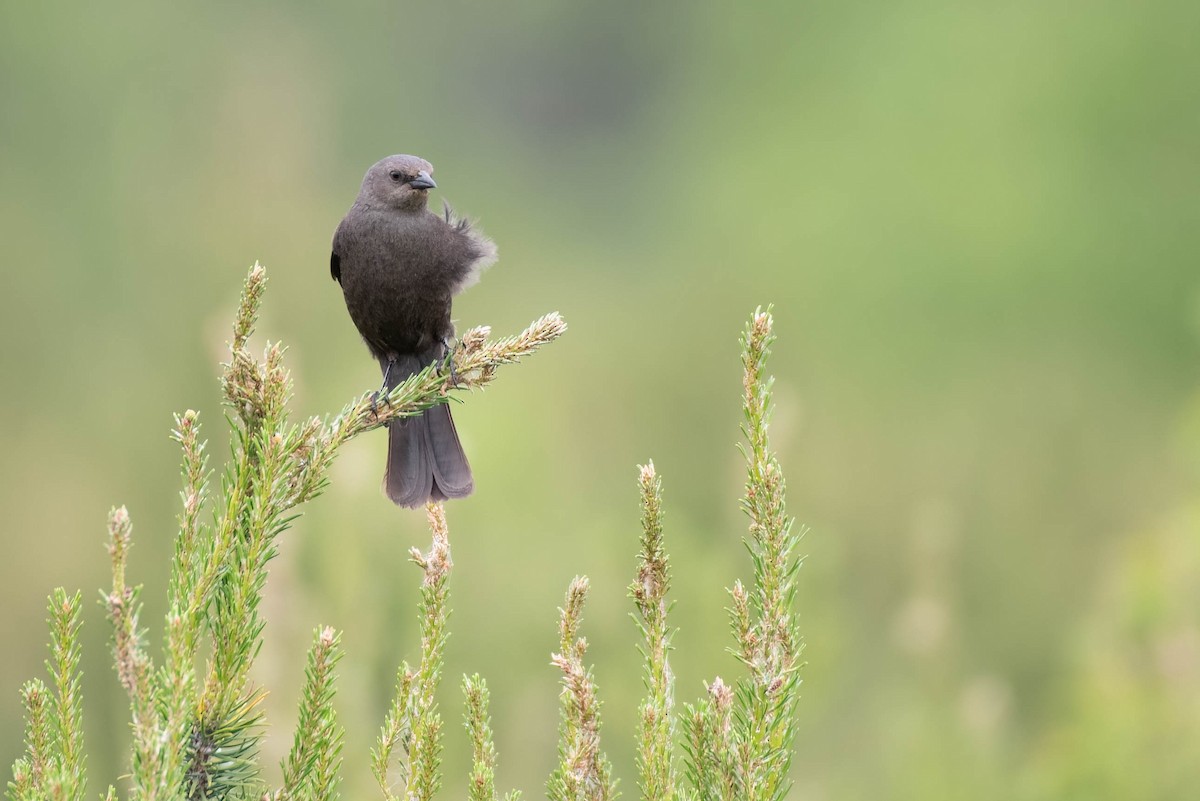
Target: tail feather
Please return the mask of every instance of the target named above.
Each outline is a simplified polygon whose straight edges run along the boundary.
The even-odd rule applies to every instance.
[[[425,419],[428,450],[430,456],[435,490],[439,491],[447,498],[460,498],[469,495],[473,489],[473,479],[470,467],[459,439],[449,406],[442,404],[426,410],[422,415]]]
[[[396,419],[388,424],[388,455],[383,484],[386,495],[398,506],[413,508],[423,506],[427,501],[466,497],[473,491],[473,480],[469,464],[458,437],[449,408],[443,403],[412,417]],[[398,364],[388,377],[389,390],[417,371],[406,364]]]
[[[421,506],[431,494],[432,474],[427,465],[426,452],[423,443],[423,427],[420,417],[394,420],[388,424],[388,453],[384,479],[385,494],[397,505],[411,508]]]

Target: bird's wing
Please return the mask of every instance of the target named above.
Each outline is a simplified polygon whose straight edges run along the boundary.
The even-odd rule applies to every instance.
[[[343,221],[336,230],[331,246],[330,269],[332,279],[340,284],[341,276],[341,270],[339,250],[339,240],[341,236],[345,221]]]

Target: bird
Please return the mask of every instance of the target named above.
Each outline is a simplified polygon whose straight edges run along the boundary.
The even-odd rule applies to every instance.
[[[452,297],[479,280],[481,272],[497,260],[497,246],[466,218],[456,218],[447,202],[441,215],[428,208],[429,190],[436,188],[431,163],[413,155],[392,155],[377,162],[366,171],[358,196],[333,235],[330,266],[332,279],[340,284],[349,316],[384,374],[380,393],[386,393],[420,370],[446,359],[455,332],[451,317]],[[431,501],[462,498],[474,491],[474,479],[447,403],[439,403],[414,416],[392,419],[388,424],[388,447],[383,489],[388,498],[399,507],[418,508]]]

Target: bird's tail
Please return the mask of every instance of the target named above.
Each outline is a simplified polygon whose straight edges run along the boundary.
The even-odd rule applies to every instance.
[[[473,479],[470,467],[458,437],[449,407],[443,402],[415,416],[395,419],[388,424],[389,441],[387,463],[383,482],[385,493],[398,506],[416,508],[427,502],[468,496],[473,491]],[[422,367],[416,357],[403,357],[393,367],[387,379],[387,390],[392,389]]]

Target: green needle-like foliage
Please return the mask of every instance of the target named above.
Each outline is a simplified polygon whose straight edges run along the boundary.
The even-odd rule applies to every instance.
[[[557,314],[546,315],[519,336],[489,342],[485,327],[465,332],[453,354],[454,371],[432,365],[377,400],[372,392],[362,394],[331,419],[310,418],[298,423],[290,420],[291,382],[279,343],[268,343],[261,359],[248,351],[266,284],[266,270],[255,264],[246,278],[220,383],[234,435],[215,495],[197,413],[190,411],[176,417],[174,435],[183,455],[182,508],[171,566],[161,663],[151,657],[140,618],[139,587],[127,580],[133,526],[123,506],[110,513],[109,534],[113,584],[102,596],[113,628],[113,652],[118,680],[130,698],[132,742],[128,797],[136,801],[258,798],[264,795],[258,757],[263,690],[252,684],[249,671],[262,645],[261,598],[279,539],[296,517],[298,505],[321,494],[339,448],[355,436],[448,399],[450,392],[487,385],[499,366],[513,363],[563,334],[566,326]],[[28,754],[14,765],[11,797],[74,800],[85,792],[78,676],[78,600],[59,591],[51,601],[53,693],[39,683],[29,683],[24,693],[29,723]],[[285,766],[284,786],[270,795],[279,798],[334,798],[342,738],[333,717],[333,667],[341,654],[334,634],[322,629],[311,653],[296,745]],[[439,723],[432,697],[441,656],[440,647],[421,665],[417,731],[436,733]],[[413,760],[424,787],[435,788],[440,746],[421,745]],[[433,639],[444,643],[444,616]]]
[[[743,337],[743,432],[746,438],[747,483],[742,506],[751,522],[747,544],[754,566],[754,587],[748,592],[739,581],[731,591],[733,627],[738,640],[740,660],[749,668],[750,677],[738,683],[735,732],[738,769],[741,785],[749,801],[782,801],[790,785],[788,777],[795,731],[794,718],[798,699],[800,640],[794,615],[795,577],[801,563],[794,552],[801,534],[792,534],[793,520],[786,513],[784,477],[768,439],[772,379],[765,376],[765,367],[774,338],[770,310],[756,312]]]
[[[590,585],[586,576],[576,576],[569,586],[564,605],[560,610],[560,651],[552,655],[552,663],[562,671],[561,711],[559,763],[547,783],[547,794],[551,801],[608,801],[617,795],[608,760],[600,748],[600,703],[591,667],[584,663],[588,642],[577,634]]]
[[[444,507],[439,503],[428,503],[426,510],[432,533],[432,546],[426,555],[414,548],[410,554],[411,561],[424,571],[420,603],[421,659],[415,673],[406,663],[402,665],[393,702],[381,731],[377,747],[372,753],[373,771],[387,801],[397,798],[389,777],[393,751],[397,744],[403,745],[407,758],[399,765],[401,796],[406,801],[428,801],[435,796],[441,784],[442,723],[436,703],[436,693],[440,684],[443,654],[448,633],[446,627],[448,616],[448,580],[452,565]]]
[[[39,680],[28,681],[21,692],[26,712],[26,756],[14,762],[12,780],[9,784],[9,796],[12,801],[80,801],[86,792],[79,663],[80,593],[69,596],[62,588],[57,588],[49,598],[49,625],[51,636],[51,653],[46,665],[53,684],[52,690]]]
[[[685,720],[687,735],[684,745],[685,759],[690,785],[689,797],[704,801],[738,801],[741,797],[742,787],[737,767],[733,742],[732,710],[733,690],[718,677],[711,684],[705,685],[709,695],[696,706],[688,705]]]
[[[397,797],[393,791],[393,784],[390,774],[393,764],[393,751],[397,745],[401,745],[407,756],[411,733],[412,688],[415,675],[406,661],[401,663],[397,676],[395,692],[380,732],[377,745],[371,752],[372,771],[386,801],[394,801]],[[395,767],[399,775],[399,785],[406,787],[409,781],[408,763],[400,759]]]
[[[674,755],[675,724],[674,719],[674,679],[668,657],[672,633],[667,624],[668,603],[667,596],[670,585],[670,572],[664,544],[661,506],[662,483],[651,462],[640,468],[639,483],[642,511],[642,547],[636,580],[630,585],[630,594],[636,605],[636,619],[643,637],[642,652],[645,663],[645,682],[648,694],[640,709],[638,732],[638,766],[641,797],[647,801],[674,801],[676,790]]]
[[[181,513],[171,562],[161,656],[152,658],[141,619],[140,587],[127,580],[133,528],[126,508],[114,508],[107,521],[113,586],[101,596],[113,631],[112,650],[118,681],[129,696],[131,755],[126,798],[136,801],[250,801],[332,801],[338,797],[343,735],[334,710],[337,665],[343,654],[335,629],[318,628],[308,656],[293,745],[282,765],[282,785],[268,791],[260,770],[263,690],[249,676],[263,641],[262,596],[272,559],[300,504],[321,494],[339,447],[359,434],[447,400],[449,392],[486,385],[500,365],[512,363],[561,335],[566,326],[556,314],[546,315],[519,336],[489,342],[484,328],[466,331],[453,354],[453,372],[430,366],[380,398],[365,392],[332,418],[291,422],[288,407],[292,388],[280,345],[268,343],[261,360],[248,351],[267,279],[257,264],[246,278],[221,382],[233,435],[228,458],[214,483],[196,412],[177,415],[173,436],[182,450]],[[639,708],[636,746],[639,793],[643,801],[782,801],[789,787],[801,643],[795,620],[796,536],[784,502],[785,481],[767,437],[771,386],[764,369],[773,338],[771,314],[758,311],[743,337],[743,405],[747,483],[742,506],[751,521],[746,542],[755,576],[749,588],[736,581],[730,591],[734,652],[747,673],[731,685],[719,678],[706,685],[708,695],[677,718],[670,654],[673,631],[668,622],[672,576],[664,541],[662,483],[651,462],[640,469],[641,534],[637,573],[629,589],[641,638],[646,694]],[[421,640],[415,667],[403,662],[370,764],[385,801],[433,801],[442,786],[443,723],[438,702],[448,630],[451,554],[444,506],[428,504],[431,548],[410,555],[423,574],[418,609]],[[80,599],[59,589],[50,598],[49,682],[30,680],[21,691],[26,713],[26,753],[13,764],[10,801],[79,801],[86,793],[79,669]],[[559,649],[551,659],[562,675],[559,758],[545,788],[551,801],[613,801],[617,784],[600,744],[601,706],[580,625],[590,583],[583,575],[572,581],[560,612]],[[468,801],[496,801],[496,759],[486,683],[477,675],[463,680],[465,726],[473,752]],[[683,781],[677,776],[677,731],[682,731]],[[119,794],[109,786],[105,799],[115,801]]]
[[[462,686],[465,699],[465,725],[472,746],[472,770],[468,787],[468,801],[495,801],[495,778],[496,754],[488,715],[489,695],[486,682],[476,673],[473,677],[464,676]]]
[[[785,507],[785,486],[781,468],[769,445],[768,430],[772,380],[766,376],[765,367],[773,339],[771,310],[755,312],[743,336],[743,433],[748,443],[742,448],[747,464],[747,482],[742,507],[751,521],[746,545],[754,567],[754,584],[748,591],[739,580],[731,590],[731,623],[737,646],[734,652],[750,674],[731,688],[718,677],[708,688],[708,698],[687,710],[687,765],[694,795],[702,801],[782,801],[790,785],[788,774],[792,757],[799,683],[798,673],[801,644],[794,617],[795,577],[801,563],[794,552],[798,541]]]
[[[343,733],[332,706],[334,695],[334,668],[343,655],[340,643],[340,634],[326,626],[316,632],[313,645],[308,654],[304,686],[293,746],[283,765],[283,788],[272,797],[277,801],[331,801],[337,797],[338,771],[340,765]]]
[[[44,785],[51,753],[51,734],[47,706],[47,689],[42,681],[35,679],[25,684],[21,692],[23,705],[26,713],[26,756],[17,760],[12,768],[14,777],[9,786],[9,797],[14,801],[36,798]]]
[[[60,587],[50,598],[50,620],[52,651],[48,666],[53,677],[55,693],[51,709],[52,729],[57,746],[59,765],[59,777],[55,797],[66,799],[82,799],[86,788],[83,747],[82,701],[80,687],[78,630],[80,625],[80,593],[69,596]]]
[[[403,662],[398,675],[396,691],[372,755],[372,769],[385,799],[403,798],[407,801],[426,801],[433,798],[441,784],[442,722],[437,708],[436,693],[440,684],[443,655],[447,637],[448,601],[448,582],[452,564],[444,507],[439,503],[428,503],[426,510],[432,533],[430,552],[423,554],[415,547],[410,553],[410,560],[424,572],[419,609],[421,636],[421,657],[416,672]],[[393,766],[393,755],[396,745],[401,745],[406,753],[396,766],[402,791],[396,796],[389,774]]]
[[[747,482],[742,507],[751,521],[746,545],[754,568],[754,584],[749,590],[738,580],[731,590],[730,618],[737,646],[734,653],[750,674],[731,687],[718,677],[708,686],[708,697],[685,711],[685,761],[690,785],[689,796],[702,801],[782,801],[790,786],[789,773],[795,733],[794,721],[798,699],[801,642],[795,619],[795,578],[801,562],[795,552],[800,534],[794,534],[785,506],[785,484],[780,466],[770,446],[768,435],[772,379],[766,376],[765,366],[774,338],[770,309],[756,311],[743,336],[743,433],[747,442],[742,450],[747,462]]]
[[[493,741],[489,713],[489,694],[486,682],[477,674],[471,677],[463,676],[463,690],[465,698],[464,722],[472,746],[472,771],[469,779],[468,792],[469,801],[496,801],[495,784],[495,772],[497,757]],[[518,791],[512,791],[505,796],[506,801],[518,801],[522,794]]]

